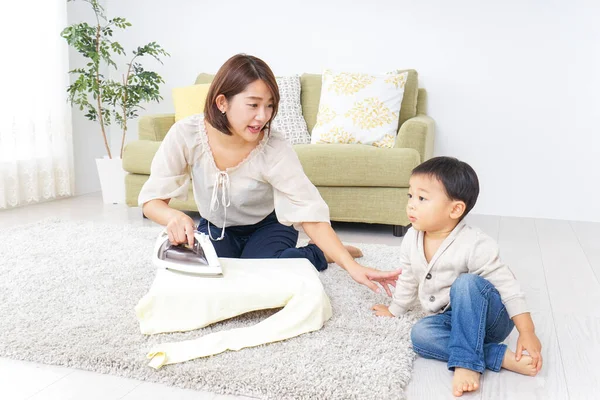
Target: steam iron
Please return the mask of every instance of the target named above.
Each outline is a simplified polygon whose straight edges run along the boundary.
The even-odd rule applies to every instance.
[[[163,231],[156,240],[154,251],[154,262],[156,266],[170,270],[202,276],[213,277],[223,277],[223,272],[218,257],[209,237],[205,234],[200,232],[194,232],[194,244],[192,248],[187,244],[173,245],[169,240],[167,232]]]

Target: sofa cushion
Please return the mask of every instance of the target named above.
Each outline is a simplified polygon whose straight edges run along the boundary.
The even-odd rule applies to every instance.
[[[303,114],[307,123],[308,129],[311,134],[313,128],[316,123],[321,91],[322,79],[322,75],[318,74],[305,74],[301,75],[301,97],[303,110]],[[394,71],[398,73],[408,72],[408,76],[406,81],[399,119],[399,125],[401,125],[408,119],[416,116],[417,112],[418,84],[418,74],[416,70],[412,69]]]
[[[400,70],[394,71],[398,73],[408,72],[408,76],[406,82],[404,90],[404,95],[401,108],[400,114],[400,118],[399,127],[407,120],[416,116],[417,114],[418,87],[418,74],[416,70],[412,69],[406,69],[404,70]]]
[[[306,174],[314,185],[340,187],[352,186],[367,187],[408,187],[408,182],[412,169],[420,163],[419,153],[415,149],[400,148],[384,149],[366,145],[333,144],[329,145],[308,145],[295,145],[294,148],[300,160]]]
[[[272,129],[285,135],[286,139],[292,144],[305,144],[310,143],[311,138],[309,134],[305,120],[302,113],[302,108],[300,99],[301,89],[300,76],[275,77],[279,88],[280,96],[280,101],[277,115],[272,122]]]
[[[346,186],[375,187],[408,187],[408,182],[412,169],[420,163],[419,153],[413,149],[404,148],[382,149],[364,145],[353,145],[335,144],[323,146],[304,144],[293,146],[306,174],[314,185],[322,186],[342,187]],[[125,171],[135,174],[149,175],[152,160],[161,142],[142,140],[129,142],[124,149],[123,166]]]
[[[398,129],[400,108],[403,97],[407,73],[377,74],[346,72],[338,72],[326,70],[323,75],[323,83],[316,125],[313,127],[311,143],[316,144],[363,144],[377,147],[390,148],[394,147],[395,140]]]
[[[215,75],[214,74],[200,73],[197,77],[195,83],[196,84],[203,84],[212,83],[213,80]]]
[[[175,121],[178,121],[189,116],[203,112],[210,84],[198,84],[190,86],[175,88],[172,91],[172,95],[175,112]]]
[[[304,117],[307,123],[308,131],[311,132],[316,122],[320,98],[322,74],[310,74],[306,73],[301,76],[301,101]],[[404,91],[399,120],[399,125],[401,125],[408,119],[416,116],[417,112],[418,84],[418,74],[416,70],[412,69],[407,69],[403,70],[398,70],[395,72],[408,72],[408,75]],[[214,78],[213,74],[202,73],[197,76],[195,84],[211,83]]]
[[[312,132],[313,128],[316,123],[320,99],[322,83],[322,76],[319,74],[303,74],[301,77],[301,99],[303,114],[307,124],[309,132]]]

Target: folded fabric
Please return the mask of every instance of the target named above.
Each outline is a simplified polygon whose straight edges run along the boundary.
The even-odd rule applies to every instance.
[[[135,308],[142,334],[151,334],[193,330],[252,311],[284,307],[282,309],[254,326],[215,332],[193,340],[156,345],[146,356],[151,359],[150,366],[157,369],[165,365],[218,354],[227,350],[235,350],[283,340],[320,329],[332,314],[331,305],[313,265],[307,259],[236,259],[220,258],[224,278],[208,278],[159,269],[150,290],[139,302]]]

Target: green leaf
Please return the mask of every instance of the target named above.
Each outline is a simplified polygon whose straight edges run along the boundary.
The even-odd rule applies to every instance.
[[[132,59],[124,65],[124,70],[129,69],[129,74],[125,83],[120,80],[111,80],[99,72],[110,66],[118,70],[117,59],[112,59],[116,55],[121,56],[126,54],[124,48],[117,42],[112,39],[116,27],[123,30],[133,25],[124,18],[118,17],[107,20],[104,9],[98,0],[82,0],[90,5],[96,17],[92,23],[82,22],[68,26],[61,31],[60,35],[67,43],[86,59],[85,68],[75,68],[68,72],[75,76],[75,81],[66,88],[67,100],[74,107],[78,107],[89,120],[97,121],[101,115],[106,127],[115,121],[125,129],[126,120],[138,117],[139,110],[145,110],[140,103],[161,100],[159,85],[165,81],[155,72],[145,70],[139,60],[146,56],[152,57],[162,63],[160,56],[171,56],[154,41],[134,49]]]

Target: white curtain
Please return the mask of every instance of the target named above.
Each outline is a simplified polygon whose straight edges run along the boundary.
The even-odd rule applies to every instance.
[[[59,34],[67,25],[67,8],[65,0],[31,0],[27,1],[12,1],[0,14],[0,210],[72,195],[74,184],[70,106],[67,102],[66,89],[69,83],[68,70],[68,46]]]

